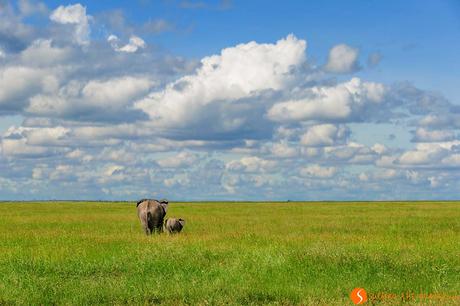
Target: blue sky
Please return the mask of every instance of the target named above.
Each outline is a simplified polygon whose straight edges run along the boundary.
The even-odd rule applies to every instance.
[[[456,1],[285,1],[281,4],[270,1],[76,1],[0,1],[0,199],[135,199],[143,197],[166,197],[175,200],[226,199],[244,200],[285,199],[305,200],[418,199],[458,199],[460,158],[460,105],[459,96],[460,4]]]

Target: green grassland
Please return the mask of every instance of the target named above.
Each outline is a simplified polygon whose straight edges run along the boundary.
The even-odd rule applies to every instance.
[[[171,236],[165,235],[145,236],[137,219],[135,203],[44,202],[40,203],[0,203],[0,304],[80,304],[254,305],[353,305],[348,294],[355,287],[364,287],[370,297],[368,304],[397,305],[401,303],[439,305],[460,305],[460,202],[278,203],[170,203],[168,217],[184,217],[187,223],[182,234]],[[432,294],[432,298],[408,298],[402,301],[399,295],[406,294]]]

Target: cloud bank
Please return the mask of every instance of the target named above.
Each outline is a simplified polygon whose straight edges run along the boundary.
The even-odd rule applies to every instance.
[[[282,200],[455,198],[459,187],[460,149],[460,108],[438,93],[421,89],[399,79],[388,85],[354,75],[362,68],[359,63],[359,50],[345,44],[338,44],[329,51],[326,63],[316,64],[308,60],[308,45],[305,39],[291,33],[272,42],[243,42],[197,60],[189,60],[159,51],[143,35],[146,25],[132,26],[125,32],[118,30],[127,24],[120,14],[90,16],[87,8],[79,4],[49,8],[40,3],[34,6],[25,1],[19,9],[7,4],[0,14],[0,118],[16,118],[17,124],[5,126],[0,139],[0,193],[4,199],[133,199],[158,196],[181,200],[208,199],[261,199]],[[39,33],[24,18],[36,14],[47,15],[46,28]],[[359,136],[376,130],[389,137],[378,139]],[[376,53],[368,58],[368,66],[375,67],[383,56]],[[92,36],[106,20],[106,37]],[[406,142],[392,140],[400,130],[406,130]]]

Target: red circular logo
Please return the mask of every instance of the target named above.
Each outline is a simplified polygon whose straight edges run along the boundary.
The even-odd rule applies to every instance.
[[[363,304],[367,301],[367,292],[362,288],[357,288],[353,289],[350,295],[350,297],[354,304],[358,305]]]

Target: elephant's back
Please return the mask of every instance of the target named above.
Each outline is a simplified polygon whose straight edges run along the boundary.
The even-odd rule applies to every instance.
[[[159,207],[159,203],[158,203],[154,200],[144,200],[137,204],[137,208],[138,214],[140,216],[148,215],[147,214],[149,211],[151,214],[156,211]]]
[[[140,201],[137,203],[137,207],[138,211],[141,210],[146,210],[151,211],[149,210],[155,209],[160,206],[159,202],[156,200],[145,199],[145,200]]]

